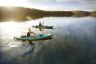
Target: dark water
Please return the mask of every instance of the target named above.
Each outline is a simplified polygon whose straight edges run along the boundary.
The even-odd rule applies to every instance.
[[[91,17],[74,18],[70,17],[47,17],[49,18],[44,18],[30,21],[22,22],[12,22],[14,21],[2,22],[0,24],[0,64],[96,64],[96,19]],[[38,24],[40,21],[44,22],[45,25],[53,25],[54,27],[54,29],[50,30],[51,29],[46,30],[45,28],[44,33],[52,33],[53,35],[53,39],[49,40],[45,40],[33,42],[36,44],[34,45],[30,45],[27,41],[21,42],[23,41],[18,41],[14,40],[14,36],[16,36],[16,37],[21,35],[25,35],[27,33],[27,29],[30,28],[36,33],[42,33],[44,32],[40,32],[39,29],[32,28],[31,26],[34,25]]]

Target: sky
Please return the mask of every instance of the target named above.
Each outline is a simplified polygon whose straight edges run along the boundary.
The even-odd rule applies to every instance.
[[[96,0],[0,0],[0,5],[3,6],[22,6],[27,7],[40,9],[47,10],[96,10]]]

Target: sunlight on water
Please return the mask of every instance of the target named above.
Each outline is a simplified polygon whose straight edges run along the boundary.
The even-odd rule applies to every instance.
[[[1,32],[4,36],[4,33],[6,37],[7,35],[7,39],[19,33],[17,30],[21,27],[18,27],[21,25],[13,21],[9,21],[11,22],[6,22],[0,23]],[[2,37],[3,37],[3,36],[2,35]]]
[[[15,31],[19,26],[17,25],[19,24],[13,21],[9,21],[11,22],[4,22],[0,24],[0,28],[7,32]]]
[[[19,43],[22,41],[18,41],[18,42],[14,40],[14,37],[21,37],[22,35],[26,35],[28,31],[29,28],[31,28],[33,32],[37,33],[38,34],[40,32],[39,29],[32,28],[32,25],[36,25],[38,23],[31,21],[21,22],[17,22],[12,20],[10,21],[4,22],[0,22],[0,34],[1,32],[0,36],[1,44],[0,42],[0,47],[4,47],[3,50],[7,50],[12,48],[15,47],[21,46],[23,44]],[[3,42],[3,43],[2,44],[2,42]]]

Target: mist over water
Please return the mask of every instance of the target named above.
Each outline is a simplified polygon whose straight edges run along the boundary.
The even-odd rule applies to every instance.
[[[9,22],[8,21],[6,25],[6,22],[0,22],[0,64],[95,64],[96,59],[95,54],[96,56],[96,19],[92,17],[83,17],[79,18],[75,17],[48,17],[44,18],[30,21],[18,22]],[[21,41],[14,40],[14,36],[18,37],[19,36],[27,34],[28,28],[31,28],[33,32],[39,33],[43,33],[38,30],[40,29],[32,28],[33,25],[37,25],[40,21],[46,25],[50,25],[54,26],[54,29],[50,30],[49,28],[48,30],[44,29],[44,32],[47,33],[52,33],[53,35],[53,39],[49,40],[43,40],[34,42],[35,44],[36,45],[31,45],[26,41],[23,42]],[[10,25],[14,27],[7,27]],[[8,26],[6,27],[4,29],[4,26]],[[8,24],[9,23],[9,25]]]

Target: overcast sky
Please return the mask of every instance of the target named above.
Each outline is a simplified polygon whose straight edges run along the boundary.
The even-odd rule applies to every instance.
[[[32,7],[44,9],[51,10],[96,10],[96,0],[27,0],[28,5],[30,5]]]
[[[96,10],[96,0],[0,0],[0,6],[1,4],[4,5],[12,5],[10,6],[15,5],[20,5],[23,6],[21,5],[33,8],[43,9],[48,10]]]

